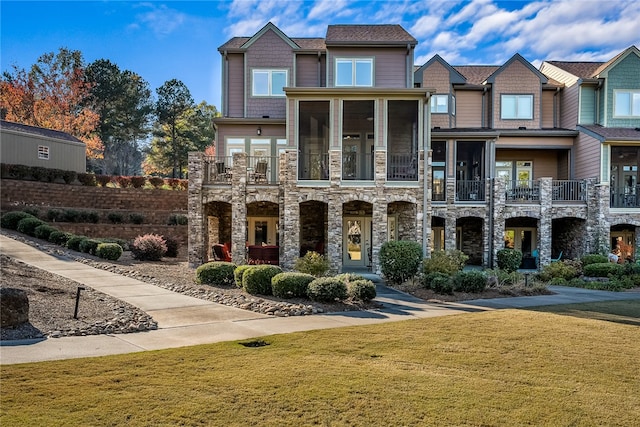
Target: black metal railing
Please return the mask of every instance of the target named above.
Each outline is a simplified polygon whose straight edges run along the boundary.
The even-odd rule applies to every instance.
[[[586,184],[584,180],[552,180],[552,201],[557,202],[567,202],[586,201],[587,197]]]
[[[403,154],[388,154],[387,159],[387,181],[418,181],[418,172],[417,155],[414,153],[405,153]]]
[[[507,181],[506,196],[506,202],[540,202],[540,190],[538,181],[528,180],[513,180],[511,181]]]
[[[309,154],[299,153],[298,164],[298,179],[303,180],[329,180],[329,157],[328,153],[321,153],[317,154],[311,153]]]
[[[610,208],[636,208],[640,207],[640,185],[633,185],[635,186],[630,186],[612,187],[610,194]]]
[[[278,168],[278,156],[247,156],[247,184],[275,184],[279,183]]]
[[[456,180],[456,201],[468,201],[472,202],[485,200],[485,180]]]
[[[232,157],[230,156],[225,157],[211,156],[206,156],[204,159],[204,175],[203,180],[205,184],[225,184],[230,185],[232,180]]]
[[[373,155],[368,153],[344,152],[342,154],[342,180],[374,180],[374,172]]]

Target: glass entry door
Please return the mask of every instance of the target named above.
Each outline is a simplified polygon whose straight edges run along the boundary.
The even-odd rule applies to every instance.
[[[360,268],[368,267],[370,263],[369,256],[370,256],[372,223],[371,218],[365,217],[348,217],[343,219],[343,263],[345,267]]]

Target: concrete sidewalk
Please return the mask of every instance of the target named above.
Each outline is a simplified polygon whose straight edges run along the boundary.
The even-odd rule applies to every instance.
[[[33,266],[73,280],[134,305],[151,315],[158,323],[158,330],[137,333],[0,342],[0,364],[10,364],[119,354],[228,341],[251,339],[276,334],[414,319],[506,308],[515,308],[584,302],[629,299],[640,299],[640,292],[624,293],[594,291],[573,288],[549,287],[557,294],[540,296],[477,300],[460,303],[430,303],[382,285],[378,276],[366,275],[377,282],[377,300],[383,307],[375,310],[333,313],[307,316],[275,317],[235,308],[179,294],[147,283],[91,267],[64,257],[47,254],[31,246],[0,235],[0,247],[3,253]]]

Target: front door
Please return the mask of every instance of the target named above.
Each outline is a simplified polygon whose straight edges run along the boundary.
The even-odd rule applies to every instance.
[[[370,257],[372,223],[370,217],[345,217],[343,220],[343,266],[353,268],[364,268],[369,266],[371,262]]]

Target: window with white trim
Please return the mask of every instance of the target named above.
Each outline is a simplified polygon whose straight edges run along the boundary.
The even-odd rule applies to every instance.
[[[614,108],[613,117],[640,117],[640,90],[614,90]]]
[[[431,95],[431,113],[448,113],[448,101],[449,95]]]
[[[352,87],[373,87],[373,58],[336,58],[335,86]]]
[[[283,88],[287,86],[288,78],[288,70],[277,70],[255,69],[252,72],[252,95],[256,97],[284,97],[285,95]]]
[[[47,146],[38,145],[38,159],[47,160],[49,160],[49,147]]]
[[[530,120],[533,119],[533,95],[503,95],[501,97],[501,119],[526,119]]]

